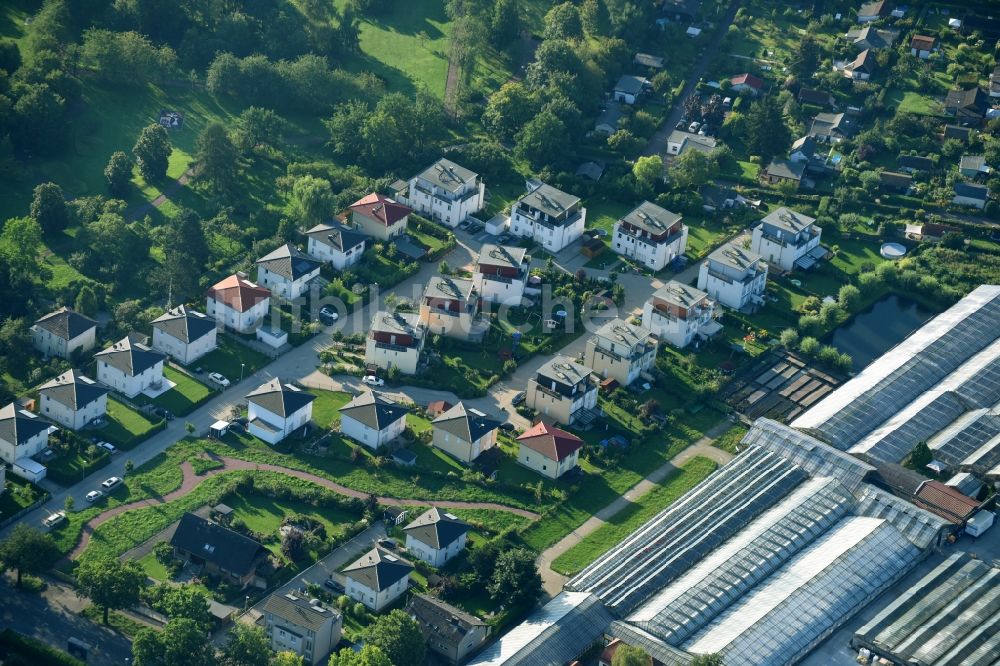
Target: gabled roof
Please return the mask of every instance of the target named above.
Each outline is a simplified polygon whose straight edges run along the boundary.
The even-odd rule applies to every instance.
[[[668,143],[676,143],[681,144],[682,148],[681,153],[687,146],[687,144],[701,152],[708,153],[712,152],[717,146],[717,140],[713,137],[702,135],[681,130],[672,130],[668,136]]]
[[[487,243],[482,246],[477,262],[477,266],[486,265],[500,267],[520,268],[525,261],[527,249],[518,247],[498,245]]]
[[[136,340],[131,334],[96,354],[95,358],[119,370],[129,377],[138,375],[162,362],[167,358],[165,354],[155,350]]]
[[[298,388],[290,383],[283,383],[280,378],[274,378],[257,388],[246,396],[248,402],[255,404],[283,418],[288,417],[315,400],[315,396]]]
[[[651,54],[639,52],[635,54],[633,61],[635,64],[656,69],[661,69],[665,66],[665,61],[663,57],[657,56]]]
[[[110,391],[93,380],[85,376],[78,370],[72,369],[41,385],[39,389],[40,394],[75,411],[89,405]]]
[[[825,91],[802,88],[798,94],[798,101],[802,103],[813,104],[824,106],[830,104],[832,99],[832,95]]]
[[[896,187],[900,188],[909,187],[912,183],[912,176],[908,174],[886,171],[880,172],[880,182],[891,187]]]
[[[560,461],[577,451],[583,446],[583,440],[573,434],[541,422],[540,422],[517,437],[519,443],[551,460]]]
[[[272,594],[265,601],[263,608],[263,613],[268,613],[297,626],[306,628],[314,632],[319,631],[329,622],[336,622],[341,616],[341,612],[320,602],[312,604],[309,599],[292,592],[285,594]]]
[[[269,271],[278,275],[290,281],[294,281],[316,271],[322,266],[322,262],[301,251],[290,243],[286,243],[263,257],[257,260],[256,265],[265,267]]]
[[[817,142],[815,137],[807,135],[799,138],[791,145],[791,153],[800,152],[809,159],[813,158],[816,152]]]
[[[424,290],[423,297],[428,298],[451,300],[466,302],[474,301],[475,291],[474,282],[470,279],[459,278],[448,276],[435,275],[430,278]]]
[[[16,445],[24,444],[41,432],[48,430],[49,423],[40,418],[34,418],[22,412],[16,404],[12,403],[0,408],[0,440]]]
[[[681,216],[648,201],[644,201],[623,217],[621,221],[643,230],[654,236],[662,234],[681,222]]]
[[[268,551],[262,544],[242,534],[190,513],[184,513],[170,542],[172,546],[179,548],[228,570],[244,576],[252,572],[259,557],[267,555]]]
[[[985,200],[988,199],[989,191],[987,186],[978,184],[962,182],[957,182],[954,186],[955,195]]]
[[[631,95],[636,95],[640,94],[647,82],[646,78],[632,75],[622,75],[615,85],[614,90],[620,92]]]
[[[920,50],[931,51],[936,43],[936,37],[916,34],[912,38],[910,44],[910,48]]]
[[[897,161],[899,167],[903,168],[907,168],[915,170],[931,170],[935,168],[935,164],[933,158],[922,156],[899,155]]]
[[[152,322],[153,329],[157,329],[186,344],[194,342],[209,334],[216,326],[215,321],[204,314],[189,308],[183,304],[170,310]]]
[[[544,364],[537,370],[537,374],[563,382],[569,385],[573,385],[586,380],[594,373],[592,369],[562,354],[558,354]]]
[[[385,225],[390,226],[405,218],[412,212],[410,208],[401,204],[386,196],[376,193],[372,193],[355,202],[349,206],[350,212],[363,215],[370,219],[378,221]]]
[[[788,160],[778,159],[773,159],[765,170],[766,175],[799,181],[802,179],[806,166],[804,162],[793,162]]]
[[[764,86],[764,81],[758,77],[750,73],[744,73],[732,77],[730,81],[731,86],[744,85],[756,90],[761,90]]]
[[[856,46],[858,46],[864,43],[871,49],[881,49],[891,47],[899,33],[891,31],[877,29],[869,24],[862,28],[848,31],[845,37]]]
[[[605,125],[605,124],[617,129],[619,121],[624,114],[619,104],[615,103],[609,103],[607,107],[599,116],[595,123],[595,126]]]
[[[234,274],[218,282],[206,292],[207,296],[228,307],[239,312],[246,312],[259,303],[270,299],[271,293],[268,289],[259,286],[243,277]]]
[[[824,112],[818,114],[814,117],[810,128],[809,135],[814,136],[828,136],[836,134],[842,136],[848,137],[852,135],[855,129],[854,122],[843,113],[828,113]]]
[[[929,480],[922,483],[916,494],[915,504],[954,523],[960,524],[972,515],[979,507],[979,502],[965,495],[956,489],[938,481]]]
[[[445,645],[453,648],[461,644],[467,634],[475,628],[488,626],[482,620],[438,598],[421,594],[414,594],[407,604],[407,612],[416,619],[426,640]]]
[[[35,326],[43,329],[64,340],[70,340],[97,326],[95,321],[66,307],[63,307],[42,317],[35,322]]]
[[[410,562],[376,547],[362,556],[341,572],[346,576],[377,592],[387,589],[400,580],[408,576],[414,567]]]
[[[319,224],[306,231],[305,235],[340,252],[344,252],[365,243],[367,236],[337,222],[329,224]]]
[[[456,193],[468,182],[477,178],[478,174],[447,159],[441,158],[418,175],[417,178],[426,181],[447,192]]]
[[[469,525],[452,514],[448,513],[443,513],[436,507],[432,507],[403,528],[406,534],[435,549],[444,549],[469,531]]]
[[[459,402],[432,421],[434,427],[456,436],[462,441],[471,443],[498,428],[499,422],[488,417],[483,413],[475,409],[466,407],[463,402]]]
[[[948,139],[952,138],[967,141],[970,137],[972,130],[971,128],[949,124],[945,126],[944,133],[944,138]]]
[[[961,155],[959,166],[960,170],[970,170],[981,171],[986,167],[985,156],[981,155]]]
[[[889,14],[889,8],[887,3],[883,0],[863,4],[858,10],[858,16],[885,16]]]
[[[966,110],[981,114],[983,114],[989,106],[989,99],[987,94],[977,86],[968,90],[953,90],[948,92],[945,101],[945,107],[949,108]]]
[[[850,71],[864,71],[870,73],[876,68],[876,59],[872,49],[867,49],[858,54],[855,60],[845,66],[845,70]]]
[[[384,396],[369,389],[361,393],[339,409],[340,413],[353,419],[374,430],[383,430],[399,420],[405,417],[409,410]]]

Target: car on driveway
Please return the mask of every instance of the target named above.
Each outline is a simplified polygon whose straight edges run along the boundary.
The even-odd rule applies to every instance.
[[[345,592],[344,586],[339,583],[331,578],[327,578],[324,582],[324,586],[330,589],[335,593],[340,594]]]
[[[111,490],[115,488],[124,481],[119,477],[113,476],[105,480],[101,485],[105,490]]]
[[[174,415],[168,410],[162,407],[157,407],[153,409],[153,413],[157,416],[168,421],[173,419]]]
[[[113,445],[111,443],[102,441],[97,444],[97,446],[105,450],[110,454],[114,454],[118,453],[118,449]]]
[[[49,515],[42,521],[44,526],[50,528],[55,526],[64,521],[66,517],[65,511],[59,511]]]
[[[519,405],[525,402],[526,398],[526,391],[521,391],[514,395],[510,403],[515,406]]]
[[[318,315],[321,322],[326,325],[331,325],[339,319],[339,314],[335,308],[331,305],[324,305],[319,311]]]
[[[384,386],[385,380],[374,375],[368,375],[363,378],[362,382],[374,386]]]
[[[224,388],[228,388],[231,382],[224,376],[220,373],[216,372],[213,372],[208,375],[210,381]]]
[[[89,492],[85,497],[88,502],[92,503],[100,499],[105,494],[99,490],[94,490]]]
[[[516,427],[513,423],[507,422],[503,422],[498,426],[500,430],[508,433],[512,433],[516,432]]]

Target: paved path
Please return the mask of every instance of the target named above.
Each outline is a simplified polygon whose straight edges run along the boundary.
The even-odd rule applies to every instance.
[[[733,425],[728,421],[722,421],[712,428],[700,439],[676,455],[669,461],[652,472],[621,496],[592,516],[573,531],[541,554],[537,560],[545,591],[550,597],[559,594],[568,578],[554,571],[550,566],[555,559],[582,541],[584,537],[596,531],[614,516],[651,491],[675,469],[694,457],[700,456],[709,458],[722,465],[727,463],[734,457],[724,450],[711,446],[712,442]]]
[[[137,219],[164,205],[169,199],[174,194],[189,183],[195,177],[196,171],[195,166],[191,166],[178,178],[169,183],[161,190],[159,195],[149,202],[138,205],[127,211],[126,217],[129,221]]]

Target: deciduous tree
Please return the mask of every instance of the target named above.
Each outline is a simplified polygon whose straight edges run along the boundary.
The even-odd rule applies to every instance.
[[[124,196],[127,192],[130,184],[133,165],[131,158],[124,151],[115,151],[111,156],[104,170],[104,175],[107,182],[109,191],[112,195],[120,197]]]
[[[149,628],[139,631],[133,642],[133,662],[135,666],[216,666],[214,648],[208,640],[206,633],[192,620],[183,618],[170,620],[160,632]]]
[[[366,632],[366,642],[379,648],[389,659],[394,666],[419,666],[423,664],[426,651],[426,643],[418,625],[408,614],[396,608],[389,613],[378,617],[374,624],[370,626]]]
[[[611,666],[651,666],[652,660],[648,654],[640,648],[629,644],[620,644],[617,648],[611,662]]]
[[[23,574],[35,574],[46,570],[55,562],[59,554],[55,541],[51,536],[19,522],[14,527],[7,537],[0,542],[0,560],[5,568],[16,570],[16,587],[21,585]]]
[[[132,152],[141,175],[148,182],[156,181],[165,177],[172,148],[166,130],[157,123],[153,123],[143,129],[134,147]]]
[[[577,40],[583,37],[583,28],[579,9],[573,4],[569,2],[564,2],[551,8],[547,13],[544,20],[544,39],[570,39]]]
[[[197,140],[197,151],[196,158],[200,167],[199,177],[207,181],[216,193],[229,192],[235,184],[239,167],[239,155],[224,126],[217,122],[212,122],[202,131]]]
[[[521,604],[534,602],[541,592],[541,580],[533,554],[525,548],[515,548],[505,552],[498,556],[493,574],[487,588],[492,598],[505,604],[513,606]]]
[[[561,161],[564,151],[569,139],[568,133],[564,123],[550,111],[542,111],[525,125],[517,136],[516,152],[521,157],[527,160],[535,170]]]
[[[392,662],[380,648],[371,644],[366,644],[359,652],[355,652],[352,648],[344,648],[337,653],[331,655],[328,666],[393,666]]]
[[[220,666],[268,666],[272,652],[270,642],[262,627],[238,622],[233,625],[219,659]]]
[[[52,234],[64,230],[69,224],[70,214],[61,188],[56,183],[48,182],[35,186],[33,198],[30,208],[30,215],[39,225],[45,234]]]
[[[103,622],[108,625],[110,610],[128,607],[138,603],[142,590],[146,583],[146,575],[142,568],[134,561],[121,561],[115,556],[94,556],[82,559],[76,569],[77,592],[79,596],[88,598],[103,610]]]

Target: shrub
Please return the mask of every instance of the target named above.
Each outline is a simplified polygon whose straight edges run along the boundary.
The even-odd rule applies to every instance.
[[[799,350],[804,354],[808,356],[812,356],[816,355],[820,348],[820,342],[814,337],[808,336],[802,338],[799,345]]]

